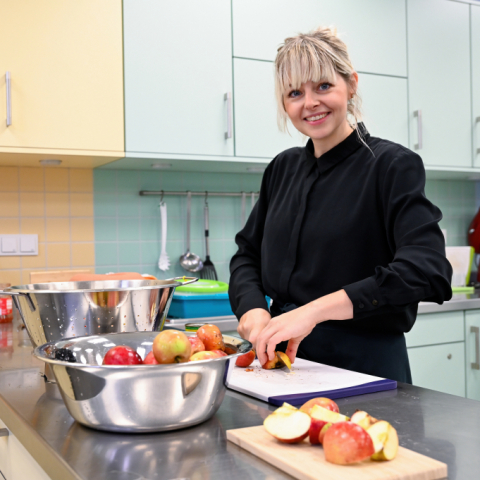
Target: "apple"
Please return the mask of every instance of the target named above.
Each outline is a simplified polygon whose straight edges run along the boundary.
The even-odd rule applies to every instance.
[[[224,351],[220,350],[211,350],[212,353],[216,353],[219,357],[225,356],[229,356]]]
[[[205,344],[205,349],[209,351],[214,350],[225,350],[225,346],[223,341],[223,337],[220,330],[216,325],[210,324],[206,324],[199,328],[197,332],[197,337]]]
[[[326,431],[323,440],[323,446],[325,453],[325,459],[329,462],[336,464],[343,465],[360,462],[370,457],[375,451],[372,439],[365,429],[352,422],[347,421],[334,424]]]
[[[372,460],[380,461],[387,460],[392,460],[397,454],[399,445],[397,432],[396,432],[395,428],[388,424],[387,437],[383,445],[383,449],[378,452],[374,453],[371,457]]]
[[[274,369],[282,368],[285,364],[290,370],[291,368],[291,363],[289,358],[285,353],[276,351],[275,356],[273,360],[267,360],[267,362],[262,365],[262,368],[267,370]]]
[[[323,444],[323,440],[326,432],[332,425],[332,423],[328,423],[324,425],[320,431],[318,440],[320,444]]]
[[[334,424],[340,422],[344,422],[349,420],[349,417],[336,412],[332,411],[317,404],[313,406],[310,413],[311,421],[311,425],[309,430],[309,434],[310,444],[315,445],[320,444],[319,435],[323,427],[328,423]]]
[[[201,340],[196,336],[189,336],[188,339],[190,342],[192,349],[191,351],[191,355],[198,352],[205,351],[205,346]]]
[[[314,405],[318,405],[334,412],[339,413],[339,408],[337,404],[333,400],[323,397],[318,397],[309,400],[304,404],[299,409],[310,415],[310,413]]]
[[[103,365],[133,365],[142,364],[143,362],[140,356],[136,351],[131,348],[127,346],[116,346],[107,351],[104,357],[103,361]]]
[[[143,362],[143,364],[159,364],[155,357],[152,350],[146,356]]]
[[[187,337],[183,332],[176,330],[164,330],[155,337],[152,350],[155,357],[159,364],[183,363],[188,361],[191,355],[191,344]]]
[[[369,415],[367,412],[358,410],[352,415],[351,420],[352,422],[357,424],[367,430],[369,427],[378,421],[377,419]]]
[[[243,355],[239,356],[236,360],[235,365],[239,367],[247,367],[251,365],[255,358],[255,352],[256,351],[252,350],[251,351]]]
[[[292,364],[289,358],[284,352],[278,351],[277,350],[276,355],[286,366],[287,366],[290,371],[291,369]]]
[[[264,419],[264,426],[267,432],[279,441],[283,443],[298,443],[302,441],[307,437],[311,422],[310,417],[306,414],[288,404],[284,405],[276,410]]]
[[[220,357],[217,353],[210,351],[201,351],[203,352],[198,352],[194,354],[190,357],[189,361],[194,361],[207,360],[211,359],[220,358]]]

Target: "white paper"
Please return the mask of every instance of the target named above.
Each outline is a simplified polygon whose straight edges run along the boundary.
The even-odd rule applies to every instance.
[[[268,402],[269,397],[284,395],[321,392],[353,387],[376,381],[383,380],[383,378],[342,369],[297,358],[292,366],[292,370],[288,372],[283,369],[266,370],[262,369],[258,361],[254,361],[251,366],[246,368],[236,367],[234,362],[230,362],[227,378],[227,387]]]

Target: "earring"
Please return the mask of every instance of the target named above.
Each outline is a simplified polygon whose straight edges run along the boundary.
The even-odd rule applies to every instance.
[[[349,99],[347,103],[349,104],[347,105],[352,105],[353,107],[354,103],[353,97]]]

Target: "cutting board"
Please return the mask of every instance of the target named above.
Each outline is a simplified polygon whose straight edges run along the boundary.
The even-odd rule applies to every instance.
[[[230,363],[226,383],[229,388],[254,397],[274,405],[281,405],[285,402],[295,405],[301,405],[313,397],[327,397],[333,399],[394,389],[398,386],[396,381],[386,379],[334,367],[297,358],[290,372],[286,369],[264,370],[256,359],[249,368],[236,367],[231,361]]]
[[[230,430],[226,431],[228,440],[292,476],[301,480],[431,480],[447,478],[447,465],[443,463],[407,449],[400,447],[396,458],[390,461],[382,462],[367,461],[346,466],[333,464],[326,461],[322,446],[311,446],[306,440],[298,444],[282,444],[267,433],[262,425],[254,427]]]

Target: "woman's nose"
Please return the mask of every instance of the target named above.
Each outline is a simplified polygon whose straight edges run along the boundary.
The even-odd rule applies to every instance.
[[[315,92],[311,91],[306,91],[305,94],[305,108],[310,109],[316,108],[320,104],[320,100],[318,96]]]

